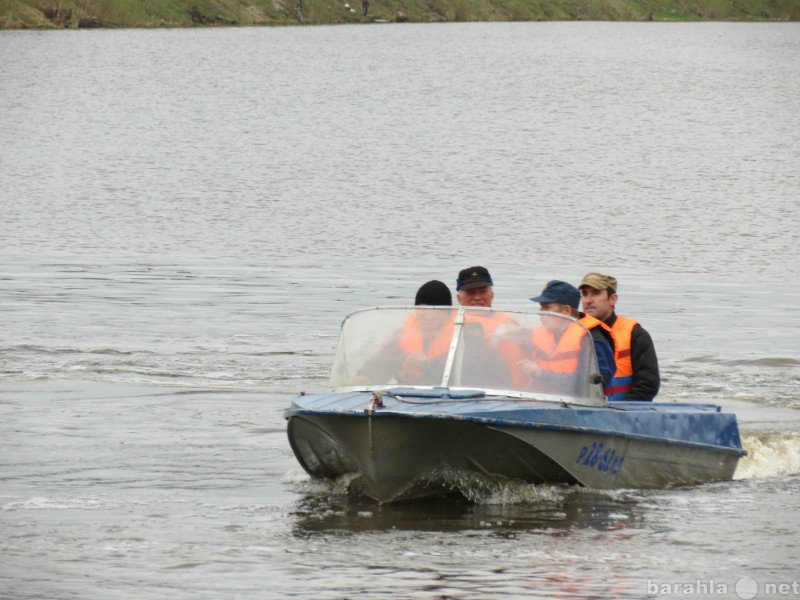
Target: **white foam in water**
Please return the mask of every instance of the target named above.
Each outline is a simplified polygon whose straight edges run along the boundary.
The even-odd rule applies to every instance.
[[[742,434],[742,444],[748,452],[748,456],[741,458],[733,479],[745,479],[759,477],[767,477],[788,475],[800,473],[800,432],[781,432],[775,433]]]

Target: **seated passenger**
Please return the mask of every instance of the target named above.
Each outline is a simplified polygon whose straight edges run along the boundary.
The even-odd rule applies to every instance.
[[[603,384],[606,385],[614,373],[615,367],[612,348],[603,329],[593,322],[587,323],[585,328],[577,323],[559,317],[542,315],[542,325],[531,332],[530,340],[531,358],[520,362],[521,370],[532,379],[532,389],[553,393],[578,393],[584,382],[574,377],[577,372],[591,374],[591,365],[580,363],[592,354],[585,352],[590,338],[585,329],[589,329]],[[578,312],[580,293],[575,287],[563,281],[554,280],[547,283],[540,295],[530,299],[539,303],[542,311],[564,314],[573,318],[581,316]]]
[[[352,384],[387,383],[437,385],[441,384],[441,377],[449,350],[454,328],[454,316],[451,311],[439,310],[418,310],[409,316],[396,336],[382,348],[360,369]],[[452,306],[451,292],[443,282],[432,279],[421,286],[415,295],[415,306]]]
[[[491,351],[484,356],[492,362],[491,377],[495,387],[506,387],[510,385],[516,389],[524,389],[528,382],[517,365],[523,357],[523,353],[517,344],[513,343],[505,333],[514,328],[513,320],[509,315],[496,311],[486,313],[475,311],[466,315],[465,325],[476,324],[480,325],[486,343],[491,345]],[[494,295],[492,278],[488,270],[482,266],[473,266],[460,270],[456,282],[458,304],[465,307],[479,307],[492,308]],[[506,369],[500,369],[495,360],[496,355],[501,356]],[[477,366],[481,361],[474,357],[471,362]],[[468,385],[478,385],[478,377],[470,377],[476,382]],[[500,376],[500,372],[506,372],[505,378]],[[478,348],[473,343],[472,348]]]
[[[454,319],[452,313],[437,311],[417,311],[408,318],[401,332],[398,344],[403,353],[402,367],[398,378],[405,383],[430,381],[432,376],[441,375],[449,351],[454,329]],[[432,279],[421,286],[415,297],[415,306],[452,306],[451,292],[443,282]]]
[[[453,372],[450,382],[453,387],[467,387],[508,389],[511,385],[510,372],[505,358],[491,342],[486,340],[484,328],[479,322],[466,318],[462,329],[460,351],[456,356]]]
[[[583,298],[583,308],[587,314],[585,319],[591,318],[598,322],[613,336],[615,347],[616,368],[611,381],[606,387],[605,394],[611,400],[653,400],[660,388],[660,376],[658,362],[652,338],[648,332],[635,320],[616,314],[615,309],[618,298],[616,277],[598,273],[589,273],[583,279],[579,287]]]

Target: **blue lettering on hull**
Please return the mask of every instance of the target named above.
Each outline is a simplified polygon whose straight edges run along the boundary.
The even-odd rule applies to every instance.
[[[584,446],[581,450],[577,459],[576,463],[596,469],[601,472],[608,473],[616,475],[622,465],[624,458],[623,456],[617,455],[617,451],[613,448],[606,448],[603,442],[592,442],[590,446]]]

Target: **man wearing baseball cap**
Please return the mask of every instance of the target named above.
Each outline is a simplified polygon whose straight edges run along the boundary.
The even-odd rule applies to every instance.
[[[473,266],[460,270],[456,281],[457,299],[462,306],[479,306],[491,308],[494,295],[493,288],[493,281],[489,272],[484,266]]]
[[[580,303],[581,293],[577,288],[567,282],[556,280],[550,280],[544,287],[539,295],[531,298],[532,302],[539,302],[541,310],[550,312],[561,313],[581,321],[591,334],[595,348],[595,353],[604,388],[608,386],[616,368],[614,359],[613,340],[610,331],[606,326],[592,317],[579,312],[578,308]],[[569,324],[568,320],[558,319],[565,324]],[[562,327],[561,335],[567,328]],[[552,341],[557,343],[558,339]]]
[[[616,371],[605,393],[612,400],[652,400],[656,395],[660,386],[660,377],[657,357],[651,337],[647,331],[635,320],[616,314],[615,307],[617,300],[617,280],[609,275],[593,272],[584,277],[579,287],[582,296],[583,310],[589,315],[602,322],[610,331],[614,339]]]
[[[491,310],[494,296],[492,276],[485,267],[476,265],[462,269],[458,274],[456,281],[456,296],[458,303],[466,308],[487,308]],[[465,319],[465,328],[472,331],[479,328],[487,345],[501,325],[509,326],[514,322],[510,315],[497,311],[469,311]],[[527,384],[527,380],[518,367],[518,363],[523,357],[522,350],[514,343],[505,340],[498,343],[492,353],[501,356],[504,362],[510,382],[515,386],[522,386]]]

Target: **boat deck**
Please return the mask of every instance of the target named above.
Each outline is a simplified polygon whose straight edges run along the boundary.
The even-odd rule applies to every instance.
[[[296,398],[286,414],[287,418],[304,414],[327,415],[363,415],[369,411],[374,418],[399,417],[426,419],[447,418],[503,427],[508,426],[543,430],[609,434],[630,439],[657,440],[668,443],[718,447],[741,456],[747,453],[742,449],[735,414],[723,411],[718,405],[699,403],[672,403],[629,401],[609,402],[607,407],[589,407],[554,401],[519,400],[485,395],[481,391],[461,390],[414,390],[407,387],[377,392],[380,405],[376,405],[375,393],[362,391],[306,395]]]

